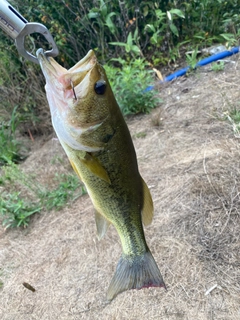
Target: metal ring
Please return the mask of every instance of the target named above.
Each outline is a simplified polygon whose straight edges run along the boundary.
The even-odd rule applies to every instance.
[[[24,44],[25,36],[26,36],[33,33],[39,33],[43,35],[48,42],[52,47],[52,49],[45,52],[45,55],[54,57],[58,55],[59,51],[53,38],[48,29],[43,25],[39,23],[27,23],[23,29],[21,30],[19,34],[15,40],[16,46],[19,53],[21,55],[30,61],[35,62],[33,63],[39,64],[37,57],[32,54],[25,49]]]

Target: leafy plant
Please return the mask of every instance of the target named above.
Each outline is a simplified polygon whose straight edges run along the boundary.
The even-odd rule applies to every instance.
[[[125,115],[141,113],[149,113],[151,109],[156,107],[161,100],[156,95],[156,90],[145,91],[146,88],[153,83],[152,71],[148,69],[148,63],[144,59],[138,58],[139,59],[131,60],[128,62],[122,59],[117,59],[121,66],[121,68],[117,68],[109,65],[104,66],[117,101],[123,114]]]
[[[17,189],[20,187],[30,191],[31,195],[36,195],[41,192],[44,188],[42,185],[36,182],[33,176],[25,174],[19,167],[20,166],[12,162],[8,162],[8,164],[2,167],[2,171],[0,183],[5,186],[11,185],[11,189]]]
[[[187,64],[190,68],[190,70],[194,70],[195,69],[198,62],[197,56],[198,54],[198,48],[196,48],[190,53],[192,54],[187,53],[186,56],[186,60]]]
[[[10,163],[2,168],[3,173],[0,180],[0,184],[6,189],[1,193],[0,206],[0,213],[3,217],[3,224],[5,228],[15,227],[28,226],[30,219],[32,215],[43,210],[48,210],[56,209],[58,210],[64,207],[68,201],[73,201],[80,196],[86,193],[85,189],[76,175],[68,174],[62,174],[60,175],[56,174],[54,179],[58,187],[50,190],[36,181],[34,177],[26,174],[14,163]],[[24,192],[24,196],[22,196],[23,192],[19,191],[20,188]],[[11,192],[7,191],[11,186]]]
[[[235,109],[230,112],[230,115],[232,119],[233,119],[235,123],[240,124],[240,110],[239,110],[235,108]]]
[[[235,108],[231,111],[226,113],[226,116],[230,123],[231,123],[234,133],[237,137],[240,137],[240,110]]]
[[[16,131],[19,121],[19,120],[16,113],[17,109],[17,107],[15,107],[12,112],[11,117],[8,123],[7,123],[3,121],[0,123],[0,165],[11,162],[17,162],[23,159],[23,157],[20,153],[20,144],[16,139]]]
[[[211,64],[211,70],[217,72],[224,70],[225,65],[224,62],[225,61],[220,60]]]
[[[147,24],[145,27],[145,31],[148,32],[152,33],[150,40],[152,44],[159,45],[160,43],[164,38],[164,33],[165,33],[169,32],[178,37],[179,37],[179,34],[178,29],[174,22],[175,18],[180,18],[185,19],[184,14],[181,10],[177,9],[172,9],[166,12],[164,12],[160,9],[156,9],[155,12],[156,17],[155,21],[151,24]]]
[[[142,131],[143,132],[139,132],[135,134],[134,134],[133,138],[145,138],[147,134],[146,132]]]
[[[81,195],[85,194],[86,190],[84,189],[83,185],[81,185],[79,180],[77,176],[75,175],[65,175],[67,174],[57,175],[56,173],[55,180],[59,183],[57,188],[56,188],[52,190],[48,190],[40,191],[39,194],[40,199],[43,206],[46,210],[51,210],[54,208],[58,210],[59,210],[65,206],[67,202],[71,199],[71,200],[75,199]],[[80,186],[80,191],[76,196],[75,192]]]
[[[222,41],[226,41],[226,45],[227,47],[231,47],[238,44],[238,35],[230,33],[223,33],[219,35],[225,40]]]
[[[3,124],[1,124],[0,133],[0,165],[2,165],[9,162],[9,161],[13,161],[15,162],[19,160],[20,159],[19,152],[20,145],[19,144],[15,139],[11,133],[8,127],[7,127]]]
[[[140,48],[138,44],[138,30],[136,27],[134,34],[133,36],[131,31],[130,33],[129,33],[127,38],[127,42],[126,43],[120,42],[110,42],[109,44],[117,46],[121,46],[125,48],[126,53],[128,53],[132,54],[133,57],[140,56],[138,55],[143,56],[143,55]]]
[[[104,56],[106,48],[105,43],[106,42],[105,38],[108,33],[110,37],[111,36],[114,37],[118,40],[117,35],[118,37],[118,31],[116,25],[113,21],[114,16],[115,18],[120,14],[115,12],[111,12],[111,7],[104,2],[104,0],[99,0],[99,6],[96,6],[92,8],[91,9],[87,15],[87,16],[92,23],[92,27],[96,33],[99,33],[98,40],[99,38],[99,43],[98,50],[102,51],[101,52],[102,58],[104,61]]]
[[[19,227],[23,226],[24,227],[28,226],[30,218],[30,216],[34,214],[35,213],[40,212],[41,208],[39,205],[35,205],[31,203],[29,203],[21,197],[20,192],[16,192],[9,194],[3,193],[1,198],[0,199],[0,210],[1,214],[4,218],[2,223],[3,225],[6,229],[10,227]]]

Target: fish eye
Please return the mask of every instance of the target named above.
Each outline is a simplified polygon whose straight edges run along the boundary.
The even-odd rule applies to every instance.
[[[100,80],[96,82],[94,86],[94,88],[95,92],[99,95],[103,95],[105,93],[106,89],[106,82],[104,80]]]

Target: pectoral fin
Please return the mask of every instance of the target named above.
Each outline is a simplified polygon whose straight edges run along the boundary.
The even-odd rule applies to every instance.
[[[99,240],[102,239],[107,231],[108,228],[110,224],[110,222],[103,217],[96,209],[95,211],[95,222],[96,222],[98,238]]]
[[[111,182],[107,172],[98,159],[89,153],[87,151],[84,157],[79,159],[83,165],[95,175],[110,184]]]
[[[76,163],[72,162],[74,161],[69,158],[70,164],[71,162],[72,167],[74,170],[76,174],[77,174],[81,181],[82,181],[82,179],[80,173],[75,164]]]
[[[153,217],[153,203],[151,195],[148,187],[143,179],[142,178],[143,190],[143,196],[144,200],[142,212],[142,220],[144,225],[146,226],[150,224],[151,224]]]

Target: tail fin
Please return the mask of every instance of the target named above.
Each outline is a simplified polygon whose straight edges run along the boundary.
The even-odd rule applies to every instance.
[[[156,263],[150,251],[146,251],[143,255],[134,257],[130,256],[122,255],[119,261],[117,266],[116,271],[109,286],[107,294],[107,299],[110,300],[114,299],[118,294],[124,291],[131,289],[137,289],[153,287],[162,287],[166,288],[160,272]]]

